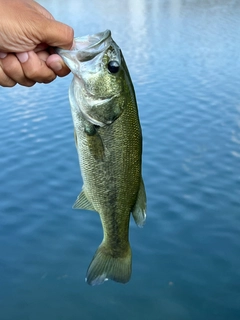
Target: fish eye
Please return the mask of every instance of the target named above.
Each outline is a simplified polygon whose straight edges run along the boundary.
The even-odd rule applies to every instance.
[[[119,67],[120,67],[118,62],[114,60],[110,61],[109,60],[108,66],[107,64],[108,70],[112,73],[117,73],[119,71]]]

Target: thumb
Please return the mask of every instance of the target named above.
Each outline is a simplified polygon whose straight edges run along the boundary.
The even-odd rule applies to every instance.
[[[43,43],[45,43],[49,46],[55,47],[59,47],[63,49],[71,49],[73,42],[74,33],[73,29],[69,26],[65,24],[55,20],[51,19],[47,19],[46,23],[43,28],[40,29],[44,32],[39,34],[40,38],[39,40]]]

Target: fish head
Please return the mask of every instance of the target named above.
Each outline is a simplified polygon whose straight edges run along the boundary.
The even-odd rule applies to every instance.
[[[116,120],[122,113],[124,109],[125,96],[124,91],[125,84],[128,73],[121,50],[113,40],[110,31],[106,31],[93,35],[74,39],[74,47],[70,50],[57,49],[57,53],[61,56],[74,75],[73,84],[77,89],[73,90],[74,97],[81,112],[86,119],[95,125],[102,126],[110,124]]]

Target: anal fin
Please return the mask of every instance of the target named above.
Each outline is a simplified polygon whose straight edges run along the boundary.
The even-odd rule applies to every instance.
[[[95,211],[95,210],[92,204],[87,198],[83,189],[82,191],[78,196],[73,206],[73,209],[83,209],[88,210]]]

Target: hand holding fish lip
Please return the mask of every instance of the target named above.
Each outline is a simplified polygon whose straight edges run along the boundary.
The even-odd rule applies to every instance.
[[[31,86],[37,82],[49,83],[58,76],[66,76],[70,71],[59,55],[53,54],[52,47],[59,46],[67,49],[71,48],[73,40],[73,32],[72,28],[55,20],[50,13],[36,2],[31,0],[14,0],[8,1],[4,0],[0,0],[0,11],[5,13],[1,15],[0,24],[0,85],[10,87],[18,83],[25,86]]]
[[[50,55],[45,51],[41,51],[36,53],[35,51],[31,51],[27,52],[23,52],[18,54],[8,53],[4,59],[0,59],[0,85],[8,87],[14,86],[17,83],[21,85],[30,87],[36,83],[48,83],[54,80],[57,76],[63,76],[67,75],[70,71],[59,57],[58,55]],[[21,62],[23,57],[24,61],[25,62]],[[27,61],[25,61],[26,57],[27,55]]]

